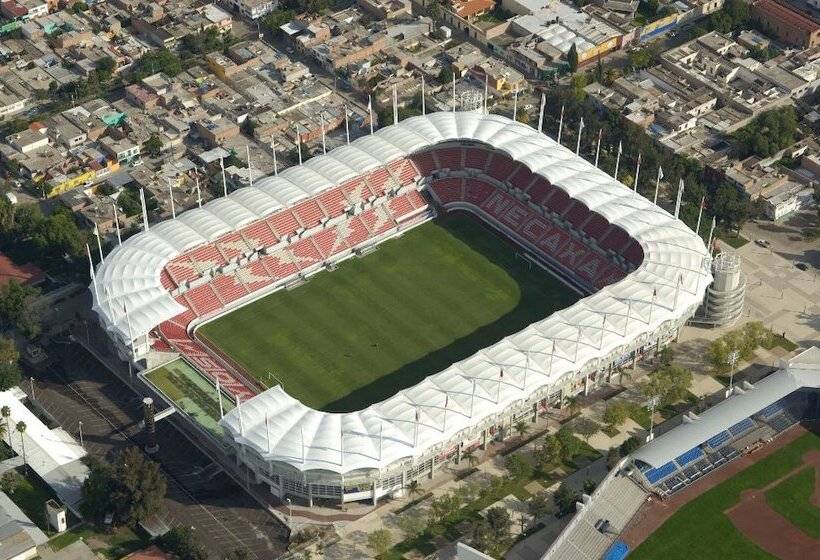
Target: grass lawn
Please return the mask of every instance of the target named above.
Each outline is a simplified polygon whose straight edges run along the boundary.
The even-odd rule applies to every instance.
[[[280,381],[287,392],[310,407],[333,412],[353,411],[384,399],[544,317],[577,301],[579,296],[550,275],[518,257],[514,248],[469,215],[450,215],[418,227],[381,245],[374,253],[342,263],[336,271],[319,273],[305,285],[292,290],[282,290],[203,326],[199,332],[263,382],[269,383],[267,371]]]
[[[629,560],[690,560],[694,559],[749,560],[773,560],[771,556],[746,539],[734,526],[723,511],[736,504],[742,491],[751,488],[761,488],[782,477],[802,464],[802,457],[807,450],[820,449],[820,435],[807,433],[774,454],[751,466],[734,477],[711,489],[679,510],[629,556]]]
[[[28,475],[21,466],[17,470],[20,475],[19,484],[12,494],[8,494],[9,498],[44,532],[48,531],[45,513],[45,502],[50,499],[55,498],[55,494],[51,490],[32,469],[28,469]]]
[[[68,546],[81,539],[96,553],[100,553],[107,558],[114,560],[118,559],[147,545],[146,541],[138,536],[130,529],[126,527],[120,527],[111,532],[100,532],[88,525],[80,525],[50,539],[48,544],[51,549],[56,552]]]
[[[216,435],[221,435],[222,431],[217,425],[220,419],[219,402],[214,385],[195,369],[182,359],[178,359],[162,366],[147,373],[145,377],[172,401],[177,408],[183,411],[199,424]],[[225,413],[233,409],[234,405],[232,398],[223,390],[222,406]]]
[[[766,497],[768,504],[808,535],[820,539],[820,509],[811,504],[810,499],[814,491],[816,483],[815,476],[815,469],[810,466],[805,468],[768,491]]]
[[[742,236],[733,232],[723,232],[718,235],[719,239],[735,249],[742,247],[747,244],[749,240]]]

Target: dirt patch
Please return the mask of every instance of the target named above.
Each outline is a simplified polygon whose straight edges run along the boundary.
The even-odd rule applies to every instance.
[[[815,467],[815,484],[814,491],[809,502],[814,506],[820,508],[820,450],[814,450],[809,452],[808,452],[804,458],[804,462]]]
[[[772,555],[782,560],[804,560],[812,555],[811,551],[820,552],[820,539],[811,538],[797,528],[793,524],[771,508],[768,504],[765,497],[765,490],[747,490],[742,493],[740,501],[737,505],[725,512],[737,529],[743,533],[744,537]]]

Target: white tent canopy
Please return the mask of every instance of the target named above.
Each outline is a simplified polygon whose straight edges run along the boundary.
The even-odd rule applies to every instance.
[[[639,343],[650,341],[662,327],[677,324],[695,310],[711,280],[708,253],[701,239],[680,221],[533,128],[496,115],[446,112],[411,118],[308,162],[312,170],[326,169],[341,152],[346,163],[339,163],[339,170],[355,165],[357,174],[445,141],[479,141],[505,152],[629,233],[643,247],[644,261],[630,276],[520,331],[384,401],[357,412],[338,414],[311,410],[276,386],[231,411],[221,422],[233,438],[267,460],[285,462],[302,471],[315,469],[343,473],[359,469],[380,469],[407,458],[418,457],[443,446],[458,436],[478,435],[478,427],[493,423],[512,406],[534,396],[543,396],[570,376],[599,367],[602,357],[627,353]],[[255,188],[264,189],[284,176],[300,185],[298,168],[258,182]]]

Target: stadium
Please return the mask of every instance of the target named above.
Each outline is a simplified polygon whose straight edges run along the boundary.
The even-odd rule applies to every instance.
[[[436,113],[409,118],[156,225],[144,221],[144,231],[121,243],[92,273],[93,308],[119,355],[145,369],[156,354],[181,356],[184,368],[153,377],[173,380],[197,374],[196,384],[157,387],[179,401],[201,392],[197,420],[214,417],[213,431],[274,495],[340,503],[390,496],[492,438],[503,438],[517,421],[535,419],[539,413],[608,380],[614,369],[670,342],[698,308],[712,279],[707,246],[685,224],[545,135],[524,124],[478,111]],[[394,367],[426,352],[437,357],[398,375]],[[504,322],[517,301],[529,311]],[[504,324],[487,336],[472,336],[490,324]],[[369,343],[366,323],[385,339]],[[469,340],[450,352],[454,340]]]

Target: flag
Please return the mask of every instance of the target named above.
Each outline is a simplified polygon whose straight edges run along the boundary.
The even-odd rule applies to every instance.
[[[504,372],[503,373],[503,369],[504,368],[500,369],[500,373],[499,377],[500,379],[503,378]]]
[[[415,421],[418,422],[419,420],[419,412],[418,408],[416,408],[415,413]]]
[[[98,227],[96,222],[94,222],[93,233],[95,236],[99,237],[100,234],[99,233]]]
[[[579,125],[579,131],[583,129],[585,127],[585,123],[584,122],[583,117],[581,117]]]
[[[658,171],[658,181],[659,181],[664,178],[664,174],[662,169],[663,168],[659,166]]]
[[[705,196],[703,196],[701,202],[700,206],[701,210],[704,210],[705,208]]]
[[[445,395],[445,408],[447,408],[449,401],[449,395]]]
[[[653,290],[653,300],[657,295],[657,290],[655,287]]]
[[[622,154],[622,143],[623,142],[619,141],[618,149],[618,153],[619,155]]]

